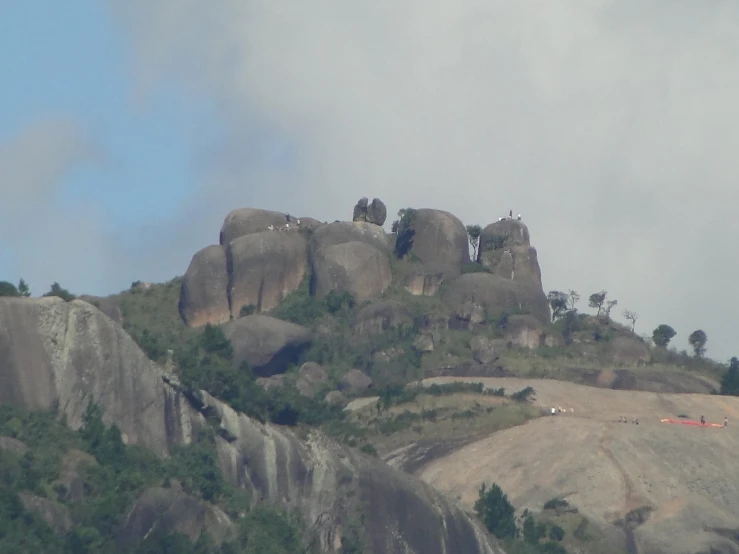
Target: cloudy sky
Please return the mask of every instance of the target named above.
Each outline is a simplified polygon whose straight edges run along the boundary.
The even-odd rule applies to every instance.
[[[447,209],[467,223],[487,224],[511,209],[522,214],[539,254],[545,289],[576,289],[584,297],[603,288],[624,308],[638,311],[637,331],[646,333],[664,321],[677,328],[676,346],[686,346],[689,333],[700,327],[708,333],[708,354],[722,360],[737,353],[734,315],[739,311],[734,242],[739,234],[739,3],[734,0],[455,0],[373,0],[222,0],[216,4],[191,0],[72,0],[65,2],[3,2],[0,11],[0,280],[26,279],[39,295],[55,280],[76,293],[109,294],[125,288],[134,280],[160,281],[183,274],[194,252],[217,241],[223,216],[234,207],[263,207],[326,220],[348,219],[359,196],[381,197],[392,214],[405,206]]]

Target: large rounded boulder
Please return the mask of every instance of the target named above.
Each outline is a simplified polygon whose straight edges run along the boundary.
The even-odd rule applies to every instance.
[[[488,315],[499,314],[512,311],[531,314],[541,322],[546,323],[550,321],[550,312],[547,299],[540,286],[518,281],[514,281],[489,273],[478,272],[463,275],[451,282],[442,294],[442,300],[454,309],[460,310],[468,305],[473,304],[482,306]]]
[[[349,292],[357,302],[361,302],[378,297],[385,291],[392,281],[392,274],[387,253],[369,244],[355,241],[321,248],[313,253],[313,267],[312,294],[319,298],[324,298],[332,291],[342,291]]]
[[[195,327],[211,324],[219,324],[229,321],[231,316],[228,297],[228,276],[226,251],[219,245],[212,245],[201,250],[194,255],[181,283],[179,306],[179,311],[183,320],[188,326]]]
[[[307,242],[301,233],[290,231],[267,231],[245,234],[233,240],[228,244],[227,253],[229,280],[228,291],[233,318],[238,317],[243,306],[253,306],[256,312],[268,311],[274,308],[290,293],[297,289],[305,276],[307,264]]]
[[[232,241],[239,237],[250,234],[268,230],[270,226],[280,229],[289,224],[286,214],[280,212],[268,210],[249,208],[241,208],[229,212],[225,218],[222,227],[220,235],[220,244],[225,247]]]
[[[263,315],[250,315],[224,325],[223,329],[226,336],[232,343],[234,351],[234,363],[239,366],[243,361],[247,361],[256,375],[266,377],[285,372],[290,364],[296,362],[303,351],[310,345],[312,338],[310,331],[300,325]]]
[[[335,222],[318,227],[311,237],[312,293],[321,299],[334,290],[350,292],[358,302],[375,298],[383,293],[392,282],[387,235],[381,227],[368,222]]]
[[[449,212],[433,209],[416,209],[407,211],[401,220],[396,243],[396,253],[401,257],[410,255],[425,263],[439,264],[459,268],[462,264],[469,263],[469,245],[467,232],[461,220]]]
[[[486,226],[480,235],[479,258],[480,263],[494,274],[506,279],[522,281],[541,285],[541,273],[535,248],[531,247],[528,228],[520,220],[504,219]]]

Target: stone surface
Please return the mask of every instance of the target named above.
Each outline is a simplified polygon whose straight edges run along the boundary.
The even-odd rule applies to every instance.
[[[182,281],[180,293],[179,308],[180,314],[183,320],[188,326],[197,327],[209,324],[217,325],[229,321],[231,317],[228,295],[228,287],[229,277],[227,267],[227,259],[225,249],[219,245],[212,245],[201,250],[194,255]]]

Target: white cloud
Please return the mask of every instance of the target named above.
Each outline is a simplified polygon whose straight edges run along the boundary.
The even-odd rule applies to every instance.
[[[109,258],[113,253],[107,238],[101,231],[103,215],[83,202],[65,206],[63,186],[67,177],[76,169],[99,160],[100,152],[74,120],[62,118],[50,118],[33,122],[13,136],[0,143],[0,242],[12,253],[14,266],[22,269],[18,278],[23,277],[29,284],[33,293],[39,295],[49,290],[51,283],[57,281],[67,288],[72,281],[83,290],[91,290],[110,278],[109,270]]]
[[[500,0],[377,0],[373,2],[278,0],[225,0],[215,5],[184,0],[112,0],[113,13],[131,33],[136,94],[146,96],[160,77],[176,75],[195,90],[215,96],[230,127],[230,146],[204,170],[202,189],[188,209],[187,242],[181,241],[172,257],[183,261],[172,273],[182,273],[193,251],[215,240],[222,217],[231,208],[246,205],[275,208],[325,219],[348,218],[359,196],[382,197],[392,213],[405,206],[447,208],[468,223],[489,223],[511,208],[522,212],[539,253],[546,288],[574,288],[585,296],[604,287],[624,307],[641,313],[637,331],[648,331],[664,321],[675,326],[684,345],[689,332],[700,326],[709,334],[709,354],[725,358],[734,353],[733,317],[739,306],[733,287],[738,265],[732,254],[739,221],[733,214],[739,194],[736,154],[739,150],[739,4],[732,1],[693,2],[617,0],[504,1]],[[252,141],[267,128],[295,150],[295,161],[286,170],[253,163]]]

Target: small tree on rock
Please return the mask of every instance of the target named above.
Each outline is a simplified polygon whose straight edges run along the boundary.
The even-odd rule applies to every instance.
[[[517,537],[517,531],[515,514],[515,510],[506,495],[498,485],[494,483],[488,491],[484,482],[479,490],[479,495],[474,507],[475,511],[489,531],[499,539],[511,539]]]
[[[704,331],[699,329],[695,331],[689,336],[688,340],[690,344],[694,351],[696,357],[702,357],[705,353],[705,345],[707,341],[707,336]]]
[[[568,302],[569,308],[570,310],[574,310],[577,303],[580,299],[580,295],[575,291],[573,290],[569,290],[568,295]]]
[[[604,319],[605,317],[606,322],[610,322],[610,314],[612,309],[618,304],[618,300],[611,300],[607,302],[606,301],[606,306],[603,311]]]
[[[30,297],[31,293],[28,285],[25,281],[25,280],[21,278],[18,285],[18,291],[21,297]]]
[[[568,295],[563,292],[554,290],[549,292],[547,297],[552,311],[553,319],[555,320],[562,316],[567,311],[568,301]]]
[[[478,250],[480,238],[482,231],[481,226],[477,225],[468,225],[466,228],[470,245],[473,249],[473,261],[478,261]]]
[[[631,322],[631,331],[634,332],[636,320],[638,319],[638,315],[637,313],[630,310],[624,310],[623,315],[626,320]]]
[[[58,282],[54,282],[51,286],[49,291],[42,296],[47,297],[57,297],[61,298],[67,302],[73,300],[77,297],[71,293],[66,289],[62,287]]]
[[[652,335],[652,339],[655,345],[660,348],[666,348],[673,337],[677,334],[675,330],[670,326],[666,324],[661,324],[656,328],[655,328]]]
[[[600,316],[607,295],[607,291],[601,291],[596,293],[591,294],[589,298],[589,307],[597,309],[597,316]]]

